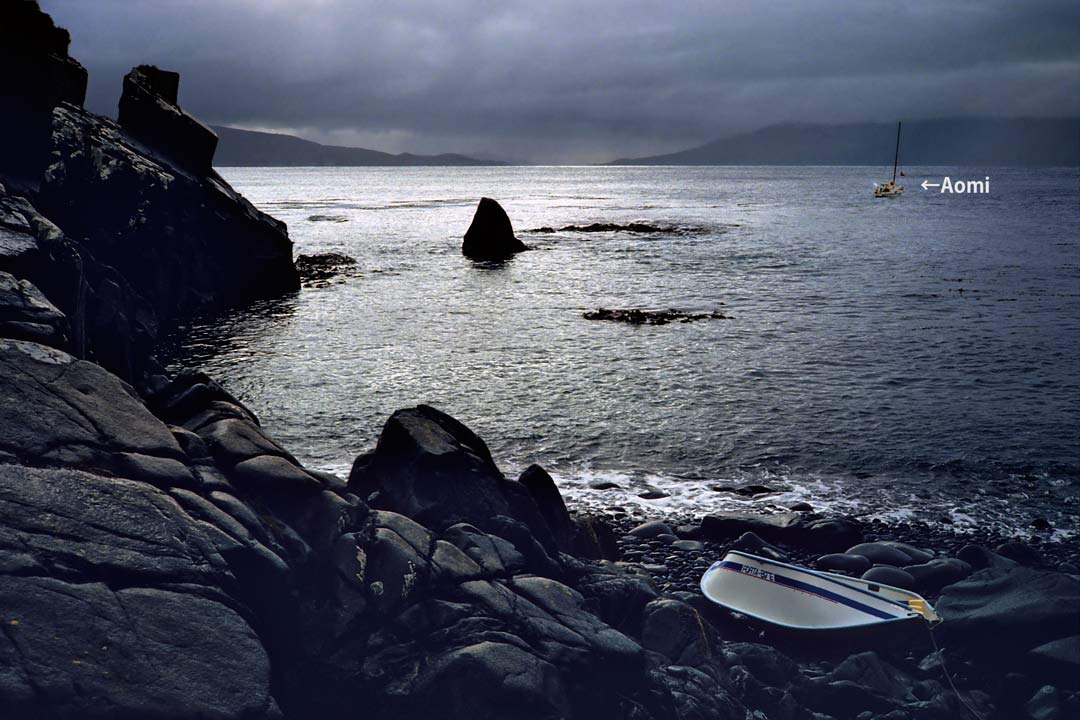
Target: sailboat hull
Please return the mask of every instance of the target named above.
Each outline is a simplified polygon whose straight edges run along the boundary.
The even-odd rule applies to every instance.
[[[878,186],[874,192],[874,198],[893,197],[900,196],[904,191],[904,186],[897,186],[891,189],[884,186]]]

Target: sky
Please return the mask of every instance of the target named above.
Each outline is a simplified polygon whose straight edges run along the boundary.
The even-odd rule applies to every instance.
[[[735,133],[784,122],[877,122],[962,115],[1080,116],[1080,3],[1075,0],[879,0],[644,2],[636,0],[546,0],[539,2],[439,0],[429,2],[345,0],[39,0],[42,7],[72,33],[71,53],[89,69],[88,108],[114,117],[123,75],[134,65],[148,63],[181,72],[180,104],[205,122],[294,134],[316,141],[396,152],[458,152],[489,158],[538,163],[588,163],[681,150]]]

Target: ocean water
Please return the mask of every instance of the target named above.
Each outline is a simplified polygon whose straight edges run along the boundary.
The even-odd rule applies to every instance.
[[[355,272],[335,283],[187,326],[174,339],[169,365],[203,367],[258,413],[264,426],[309,466],[346,474],[355,455],[373,447],[383,423],[396,408],[428,402],[459,418],[482,436],[509,477],[536,461],[553,473],[571,503],[588,507],[646,507],[658,513],[764,508],[806,499],[817,508],[891,520],[921,519],[958,528],[1031,534],[1035,518],[1048,520],[1056,540],[1074,534],[1080,526],[1080,183],[1076,169],[911,168],[902,199],[874,200],[871,183],[888,178],[886,167],[513,167],[509,168],[225,168],[222,174],[261,209],[287,222],[298,253],[343,252],[358,260]],[[530,250],[497,267],[474,264],[459,252],[479,196],[497,197]],[[730,318],[647,327],[587,320],[582,313],[600,307],[722,311]],[[639,221],[669,227],[669,233],[536,232],[538,228]],[[942,195],[916,186],[945,177],[992,180],[989,195]],[[774,494],[749,499],[713,487],[749,483],[767,485]],[[617,488],[592,489],[598,481],[615,482]],[[668,497],[642,499],[653,488]]]

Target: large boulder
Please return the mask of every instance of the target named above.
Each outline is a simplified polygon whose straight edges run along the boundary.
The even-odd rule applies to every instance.
[[[31,342],[0,339],[0,398],[0,458],[6,456],[35,464],[62,464],[118,471],[133,458],[150,457],[173,462],[178,478],[185,474],[182,451],[167,427],[150,413],[130,388],[98,366],[75,358],[63,352]]]
[[[484,441],[459,421],[429,405],[397,410],[386,422],[374,452],[357,458],[349,478],[349,489],[361,497],[368,497],[374,507],[398,512],[426,525],[442,529],[459,522],[467,522],[483,529],[491,528],[493,518],[506,516],[523,522],[546,549],[553,551],[556,547],[549,528],[529,491],[518,482],[506,479],[498,469]]]
[[[480,200],[469,228],[464,236],[462,252],[465,256],[478,260],[501,261],[528,248],[515,235],[509,218],[499,203],[491,198],[484,197]]]
[[[4,629],[0,636],[0,702],[6,718],[169,718],[198,717],[240,720],[281,717],[270,694],[270,661],[254,631],[237,612],[224,604],[182,591],[134,587],[113,588],[101,583],[67,583],[53,578],[0,575],[0,605]]]
[[[937,611],[945,621],[941,627],[949,640],[980,651],[979,658],[985,662],[999,661],[1005,666],[1021,662],[1026,651],[1052,641],[1080,634],[1080,579],[1061,573],[1021,567],[1010,568],[988,568],[975,573],[966,579],[946,587],[936,607]]]
[[[212,170],[212,162],[218,139],[212,130],[181,109],[178,104],[179,74],[149,65],[141,65],[132,69],[124,78],[118,118],[120,126],[133,137],[169,158],[179,166],[201,175],[207,175]]]

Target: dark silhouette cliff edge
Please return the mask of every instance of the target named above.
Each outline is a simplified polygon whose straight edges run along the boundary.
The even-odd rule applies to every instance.
[[[534,465],[518,479],[505,477],[483,441],[461,422],[425,404],[392,413],[374,448],[358,457],[347,480],[303,466],[229,390],[195,368],[168,376],[152,356],[157,337],[195,313],[212,313],[299,289],[287,227],[253,207],[211,169],[218,137],[177,105],[180,76],[153,66],[138,66],[127,75],[117,123],[83,109],[87,73],[68,53],[68,35],[30,0],[0,4],[0,646],[0,715],[6,720],[125,718],[249,720],[623,718],[637,720],[784,718],[956,718],[962,711],[921,635],[900,650],[782,645],[689,592],[660,584],[638,558],[646,547],[690,573],[731,546],[812,561],[863,569],[874,559],[940,600],[950,661],[963,669],[958,682],[986,717],[1018,717],[1026,704],[1045,717],[1066,717],[1077,709],[1077,579],[1026,547],[963,548],[957,558],[900,544],[863,543],[865,529],[845,519],[793,512],[771,516],[723,515],[672,528],[659,521],[625,529],[568,511],[550,474]]]

